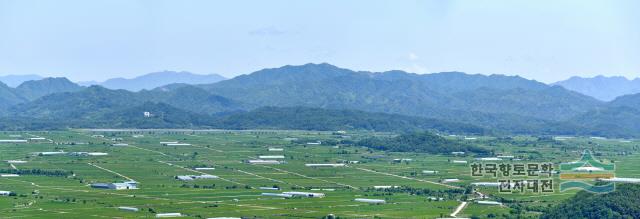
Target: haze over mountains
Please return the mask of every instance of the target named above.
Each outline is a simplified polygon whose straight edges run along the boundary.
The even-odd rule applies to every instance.
[[[188,72],[162,71],[164,72],[156,72],[147,74],[130,79],[122,78],[117,78],[109,79],[103,82],[97,82],[93,81],[87,82],[79,82],[79,84],[87,86],[94,85],[99,85],[111,89],[123,89],[131,91],[139,91],[145,89],[149,90],[158,87],[174,83],[197,84],[204,84],[213,83],[227,79],[222,76],[215,74],[203,75],[195,74]]]
[[[12,75],[0,76],[0,81],[10,87],[16,87],[26,81],[35,80],[39,80],[43,78],[42,76],[36,75],[30,74],[32,75]]]
[[[605,101],[609,101],[613,100],[617,97],[630,94],[640,93],[640,78],[630,80],[624,77],[616,76],[613,77],[597,76],[592,78],[572,77],[566,80],[553,83],[553,85],[560,85],[567,89],[571,90]]]
[[[60,77],[26,82],[15,89],[0,83],[1,129],[85,127],[170,128],[200,127],[219,128],[281,128],[327,130],[343,129],[402,130],[416,130],[433,129],[454,133],[506,133],[572,135],[637,136],[640,131],[640,103],[640,95],[629,95],[607,102],[558,86],[553,86],[515,76],[493,75],[472,75],[459,72],[450,72],[418,75],[401,71],[376,72],[354,71],[327,64],[308,64],[260,70],[250,74],[208,84],[198,83],[174,83],[153,89],[152,85],[144,85],[145,91],[114,90],[98,86],[82,87]],[[118,87],[139,90],[129,86],[156,78],[163,73],[129,80]],[[152,119],[141,116],[144,111],[154,113]],[[164,78],[153,81],[165,83]]]

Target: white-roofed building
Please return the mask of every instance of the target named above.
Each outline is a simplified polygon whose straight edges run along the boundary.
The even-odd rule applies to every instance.
[[[325,197],[325,194],[323,193],[319,193],[301,192],[284,192],[281,194],[288,194],[294,196],[303,197],[307,197],[320,198]]]
[[[360,198],[356,198],[355,201],[360,202],[368,203],[373,204],[385,204],[386,202],[385,200],[381,199],[370,199]]]

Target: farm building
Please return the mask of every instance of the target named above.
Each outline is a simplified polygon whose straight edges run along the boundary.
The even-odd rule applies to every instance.
[[[158,213],[157,215],[156,213],[156,218],[163,218],[178,217],[182,217],[182,214],[180,213]]]
[[[194,168],[194,170],[213,170],[216,168],[210,167],[198,167]]]
[[[138,212],[139,210],[138,208],[132,207],[127,207],[121,206],[123,207],[118,207],[119,210],[125,211]]]
[[[306,167],[344,167],[347,165],[343,164],[305,164]]]
[[[100,152],[91,152],[87,153],[87,155],[92,156],[104,156],[108,155],[108,153]]]
[[[191,176],[176,176],[175,178],[179,180],[186,181],[191,181],[195,179]]]
[[[599,181],[609,182],[613,182],[630,183],[640,183],[640,178],[621,178],[616,177],[612,178],[607,178],[599,179]]]
[[[59,151],[57,152],[38,152],[37,155],[42,156],[46,156],[61,155],[67,154],[67,152]]]
[[[385,200],[381,199],[368,199],[360,198],[356,198],[355,201],[360,202],[368,203],[373,204],[385,204],[386,202]]]
[[[261,193],[262,196],[280,197],[285,198],[291,198],[295,196],[290,194],[276,193]]]
[[[92,189],[93,188],[106,189],[123,190],[132,189],[137,189],[137,182],[133,181],[125,181],[127,182],[117,183],[97,183],[91,184]]]
[[[17,160],[7,160],[7,163],[14,164],[20,164],[27,163],[27,161]]]
[[[317,198],[321,198],[325,197],[325,194],[323,193],[318,193],[300,192],[284,192],[281,194],[288,194],[297,197],[308,197]]]
[[[196,180],[197,179],[215,179],[219,178],[218,176],[206,174],[202,174],[204,175],[194,176]]]
[[[97,138],[103,138],[106,136],[102,135],[93,135],[90,137]]]
[[[516,157],[512,155],[499,155],[501,156],[497,156],[497,158],[508,159],[512,159]]]
[[[3,143],[26,143],[29,141],[25,140],[11,139],[3,139],[5,140],[0,140],[0,144]]]
[[[188,175],[176,176],[175,178],[179,180],[185,181],[189,181],[199,179],[216,179],[220,177],[212,175],[205,174],[203,175]]]
[[[464,152],[451,152],[452,155],[463,155],[466,153]]]
[[[321,141],[316,141],[318,142],[308,142],[307,145],[321,145]]]
[[[476,158],[476,160],[481,161],[499,161],[503,159],[496,157],[486,157],[484,158]]]
[[[261,159],[283,159],[286,157],[283,155],[262,155],[257,158]]]
[[[284,151],[284,149],[282,148],[268,148],[268,151],[279,152]]]
[[[573,171],[582,172],[593,172],[604,171],[604,169],[602,168],[590,166],[581,166],[583,167],[579,167],[572,169]]]
[[[104,156],[108,155],[108,153],[100,152],[71,152],[67,154],[71,156]]]
[[[128,146],[128,144],[124,143],[114,143],[116,144],[112,144],[112,146]]]
[[[34,137],[27,139],[30,141],[45,141],[46,139],[47,138],[39,137]]]
[[[19,177],[19,175],[17,174],[0,174],[0,177]]]
[[[468,162],[464,160],[453,160],[452,163],[457,164],[467,164]]]
[[[438,171],[430,170],[423,170],[422,173],[425,174],[438,174]]]
[[[0,191],[0,196],[8,196],[12,193],[10,191]]]
[[[502,203],[494,201],[476,201],[477,204],[488,205],[502,205]]]
[[[476,183],[471,183],[472,186],[489,187],[496,187],[500,186],[500,183],[496,182],[474,182]]]
[[[395,188],[399,188],[399,186],[373,186],[374,189],[388,189]]]
[[[449,183],[458,182],[461,180],[457,179],[444,179],[440,182],[445,183]]]
[[[191,146],[191,144],[185,143],[168,143],[170,144],[165,144],[165,146]]]
[[[174,141],[163,141],[165,142],[160,142],[160,144],[166,146],[168,144],[177,144],[180,142]]]
[[[247,162],[250,164],[281,164],[281,162],[276,160],[248,160]]]

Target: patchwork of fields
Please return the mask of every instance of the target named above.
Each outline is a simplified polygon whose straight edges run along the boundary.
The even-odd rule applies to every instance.
[[[479,205],[473,201],[479,197],[469,191],[469,183],[493,180],[471,177],[468,164],[452,164],[452,160],[474,161],[473,155],[458,156],[410,153],[392,153],[353,146],[346,143],[374,135],[383,136],[390,134],[365,132],[343,133],[298,131],[114,131],[75,130],[60,132],[1,132],[0,139],[41,137],[47,139],[28,143],[0,143],[0,169],[7,173],[13,170],[35,170],[16,177],[0,177],[0,191],[12,191],[16,196],[0,196],[0,218],[148,218],[160,213],[180,213],[187,218],[233,217],[264,218],[321,218],[331,214],[344,218],[427,218],[450,217],[463,200],[470,203],[455,216],[464,217],[509,214],[513,210],[508,203],[503,206]],[[636,154],[638,147],[636,142],[582,138],[569,139],[555,144],[526,145],[536,139],[532,137],[519,137],[510,139],[518,145],[501,142],[496,143],[493,138],[479,136],[469,142],[490,149],[496,153],[514,155],[528,161],[560,163],[575,160],[582,149],[591,149],[600,153],[600,158],[615,161],[618,167],[616,174],[620,177],[640,177],[640,157]],[[570,197],[576,192],[544,194],[524,194],[503,195],[491,188],[478,189],[492,200],[519,201],[526,206],[547,206]],[[128,181],[137,181],[140,189],[116,190],[91,188],[90,184]],[[286,198],[264,196],[260,193],[279,193],[291,191],[325,193],[324,198]],[[284,164],[247,164],[246,160],[255,160],[262,155],[285,155]],[[42,156],[38,152],[103,152],[109,154],[102,156],[71,156],[67,154]],[[180,175],[216,175],[218,179],[198,179],[183,182],[174,178]],[[371,204],[353,201],[357,198],[384,199],[386,204]],[[345,167],[305,167],[310,164],[345,163]],[[179,146],[164,146],[159,142],[178,142],[188,144]],[[138,212],[118,210],[122,206],[139,208]],[[439,181],[455,177],[459,182],[444,184]],[[374,189],[375,186],[400,186],[394,189]],[[423,174],[422,170],[436,170],[438,174]],[[277,187],[281,190],[266,190],[259,187]],[[270,151],[269,148],[282,148],[284,151]],[[196,170],[196,166],[215,169]],[[27,161],[9,164],[8,160]],[[397,163],[393,159],[411,159]],[[305,142],[324,142],[318,145]],[[123,146],[112,146],[116,142]]]

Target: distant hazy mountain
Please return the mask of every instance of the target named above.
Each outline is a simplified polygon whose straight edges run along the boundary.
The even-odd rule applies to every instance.
[[[14,88],[26,81],[34,80],[38,80],[42,79],[42,77],[38,75],[7,75],[5,76],[0,76],[0,82],[2,82],[10,87],[14,87]]]
[[[610,101],[620,96],[631,94],[640,93],[640,78],[630,80],[624,77],[613,77],[597,76],[592,78],[572,77],[566,80],[554,83],[554,85],[559,85],[567,89],[575,91],[605,101]]]
[[[246,103],[262,106],[299,106],[335,109],[349,109],[439,118],[455,119],[461,115],[458,111],[495,114],[509,114],[549,120],[563,120],[586,112],[603,103],[595,99],[560,87],[554,87],[538,82],[515,76],[491,75],[472,75],[461,73],[441,73],[422,75],[396,71],[378,73],[366,72],[358,72],[333,66],[328,64],[308,64],[300,66],[285,66],[280,68],[266,69],[213,84],[201,86],[213,93]]]
[[[149,90],[166,85],[175,83],[194,84],[206,84],[213,83],[227,79],[217,74],[203,75],[195,74],[188,72],[184,72],[164,71],[162,72],[158,72],[146,74],[132,79],[118,78],[110,79],[100,83],[93,82],[95,81],[81,82],[85,85],[99,85],[111,89],[123,89],[131,91],[137,91],[145,89]]]
[[[77,91],[82,89],[82,87],[70,81],[66,78],[43,78],[45,79],[27,81],[18,86],[15,90],[18,94],[25,98],[29,100],[34,100],[43,96],[55,93],[62,92],[70,92]]]

